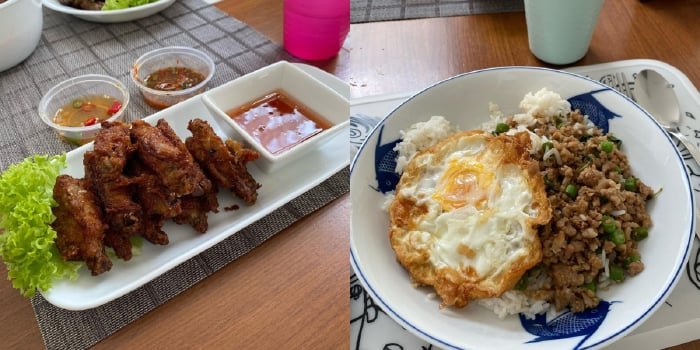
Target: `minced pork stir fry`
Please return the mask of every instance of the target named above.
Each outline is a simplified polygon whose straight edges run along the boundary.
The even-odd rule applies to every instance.
[[[644,268],[638,248],[638,242],[646,238],[652,223],[646,209],[646,201],[654,196],[653,191],[632,174],[626,157],[621,150],[623,142],[611,134],[604,135],[602,130],[589,123],[577,110],[567,116],[539,117],[528,129],[546,141],[533,157],[539,160],[539,166],[545,182],[548,198],[553,211],[550,223],[541,227],[539,232],[543,250],[543,261],[525,274],[515,287],[529,297],[550,302],[559,310],[568,307],[576,313],[598,305],[597,290],[641,272]],[[496,126],[494,133],[501,133],[517,126],[512,116]]]

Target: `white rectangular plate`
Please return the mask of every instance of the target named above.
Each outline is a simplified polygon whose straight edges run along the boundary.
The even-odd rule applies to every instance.
[[[142,253],[126,262],[112,257],[113,265],[111,270],[94,278],[85,267],[81,269],[79,278],[75,281],[64,280],[56,281],[51,289],[42,293],[45,299],[55,306],[70,310],[82,310],[96,307],[129,293],[178,265],[237,232],[319,184],[348,165],[348,128],[340,132],[323,143],[319,144],[299,161],[268,174],[261,171],[252,163],[247,166],[254,178],[261,184],[257,201],[253,206],[246,206],[229,191],[224,189],[219,191],[219,213],[209,213],[209,230],[204,234],[199,234],[188,225],[177,225],[170,221],[165,224],[163,229],[169,235],[170,243],[164,246],[156,246],[144,241]],[[235,138],[235,133],[226,123],[219,123],[216,117],[212,116],[198,96],[143,119],[153,124],[161,118],[166,120],[182,140],[191,135],[186,127],[189,120],[198,118],[208,121],[218,135],[227,138]],[[92,143],[71,151],[67,156],[67,167],[64,172],[75,177],[83,177],[84,173],[82,161],[84,153],[92,148]],[[233,211],[224,211],[223,208],[237,203],[241,209]],[[333,88],[332,83],[322,76],[321,80]],[[313,75],[325,74],[320,71]]]

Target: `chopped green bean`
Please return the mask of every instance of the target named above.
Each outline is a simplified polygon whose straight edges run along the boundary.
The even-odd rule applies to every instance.
[[[628,191],[635,192],[637,191],[637,182],[635,178],[634,177],[630,177],[624,180],[624,189]]]
[[[615,220],[608,216],[604,216],[601,222],[601,225],[604,233],[609,234],[611,234],[617,230],[617,225]]]
[[[543,152],[545,153],[554,147],[552,142],[544,142],[542,146]]]
[[[640,241],[648,237],[648,228],[646,227],[637,227],[632,230],[632,232],[631,237],[636,241]]]
[[[574,199],[577,197],[578,191],[578,186],[574,184],[568,184],[565,189],[565,193],[571,198]]]
[[[623,265],[624,265],[625,268],[629,267],[629,266],[631,263],[641,261],[641,259],[639,255],[631,255],[626,258]]]
[[[496,135],[507,132],[510,128],[511,127],[507,124],[503,123],[499,123],[496,125],[495,132]]]
[[[617,265],[611,265],[609,269],[609,278],[614,281],[619,282],[625,281],[624,280],[624,269],[621,267]]]
[[[587,289],[593,291],[591,292],[595,293],[597,292],[597,288],[596,284],[594,280],[590,281],[592,282],[585,283],[584,282],[583,287]]]
[[[624,232],[620,229],[617,229],[610,233],[610,240],[617,245],[620,245],[625,243],[625,236]]]
[[[612,152],[614,147],[612,142],[608,141],[602,141],[600,144],[600,149],[606,153],[610,153]]]
[[[564,121],[562,116],[560,114],[559,116],[555,116],[554,115],[553,120],[557,129],[560,128]]]

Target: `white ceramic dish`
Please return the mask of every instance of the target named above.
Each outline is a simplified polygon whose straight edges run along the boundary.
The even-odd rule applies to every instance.
[[[64,280],[56,281],[52,289],[41,293],[46,300],[59,307],[71,310],[82,310],[97,307],[130,292],[233,234],[307,191],[348,165],[347,138],[348,129],[343,132],[336,135],[323,145],[316,147],[298,161],[273,173],[261,172],[253,162],[249,167],[252,174],[262,186],[256,204],[250,207],[243,205],[226,191],[221,191],[218,198],[221,208],[237,204],[242,208],[232,212],[223,211],[209,216],[209,230],[204,234],[198,234],[188,226],[182,226],[169,222],[163,227],[171,242],[165,246],[156,246],[144,242],[141,254],[126,262],[112,258],[114,265],[109,272],[93,277],[86,268],[81,269],[79,279],[75,281]],[[219,136],[236,137],[234,131],[209,113],[198,95],[188,100],[150,116],[144,120],[154,123],[161,118],[166,119],[180,137],[184,138],[191,135],[186,128],[188,120],[195,118],[207,119]],[[93,147],[91,143],[68,153],[66,173],[79,177],[83,176],[82,158],[84,153]],[[339,86],[337,79],[312,67],[304,66],[304,70],[311,72],[321,80],[329,82],[329,86]]]
[[[571,73],[531,67],[506,67],[473,72],[455,77],[430,87],[410,98],[387,116],[371,133],[352,162],[351,177],[352,214],[351,219],[351,262],[361,283],[379,306],[403,327],[429,342],[443,348],[528,349],[570,349],[599,348],[620,338],[642,323],[660,306],[675,285],[687,259],[695,225],[693,192],[681,157],[671,140],[645,111],[624,96],[599,83]],[[663,188],[661,195],[648,204],[654,225],[647,239],[640,244],[642,258],[647,267],[641,274],[598,294],[608,303],[589,315],[565,313],[555,320],[553,314],[533,322],[523,322],[516,316],[501,320],[492,312],[474,303],[463,309],[438,309],[439,300],[430,297],[432,289],[412,287],[408,274],[397,262],[388,240],[388,215],[381,208],[385,195],[373,189],[391,190],[391,183],[378,183],[375,169],[386,170],[388,165],[380,160],[400,136],[399,131],[416,122],[427,120],[431,115],[443,115],[463,129],[475,128],[488,119],[488,101],[497,102],[506,114],[516,112],[518,104],[526,92],[539,90],[542,86],[557,92],[565,98],[588,102],[587,108],[597,108],[614,133],[624,141],[624,148],[634,173],[653,188]],[[384,173],[378,177],[384,180],[391,179]],[[608,120],[611,112],[619,116]]]
[[[36,48],[40,40],[43,26],[43,16],[41,0],[9,0],[0,4],[0,53],[0,72],[1,72],[14,66],[26,59]]]
[[[261,166],[264,171],[271,172],[278,168],[297,160],[319,144],[342,131],[347,129],[349,122],[349,103],[347,99],[306,72],[294,65],[285,61],[280,61],[225,84],[215,89],[203,93],[202,100],[212,114],[217,116],[224,122],[228,124],[244,139],[261,154]],[[258,142],[239,124],[226,114],[227,111],[247,104],[271,93],[277,90],[281,90],[331,123],[331,127],[278,154],[273,154]]]
[[[167,8],[173,4],[176,0],[162,0],[144,5],[120,10],[102,11],[94,11],[78,9],[63,5],[57,0],[43,0],[44,6],[58,12],[69,14],[84,20],[92,22],[107,23],[127,22],[147,17],[159,12]]]

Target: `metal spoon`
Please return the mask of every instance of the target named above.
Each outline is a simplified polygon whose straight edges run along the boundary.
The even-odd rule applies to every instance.
[[[680,132],[678,125],[680,118],[680,112],[678,100],[673,90],[673,85],[668,82],[662,75],[653,70],[645,69],[638,73],[635,82],[635,96],[639,104],[650,113],[663,128],[670,134],[676,137],[688,150],[696,162],[700,165],[700,151],[695,144]]]

